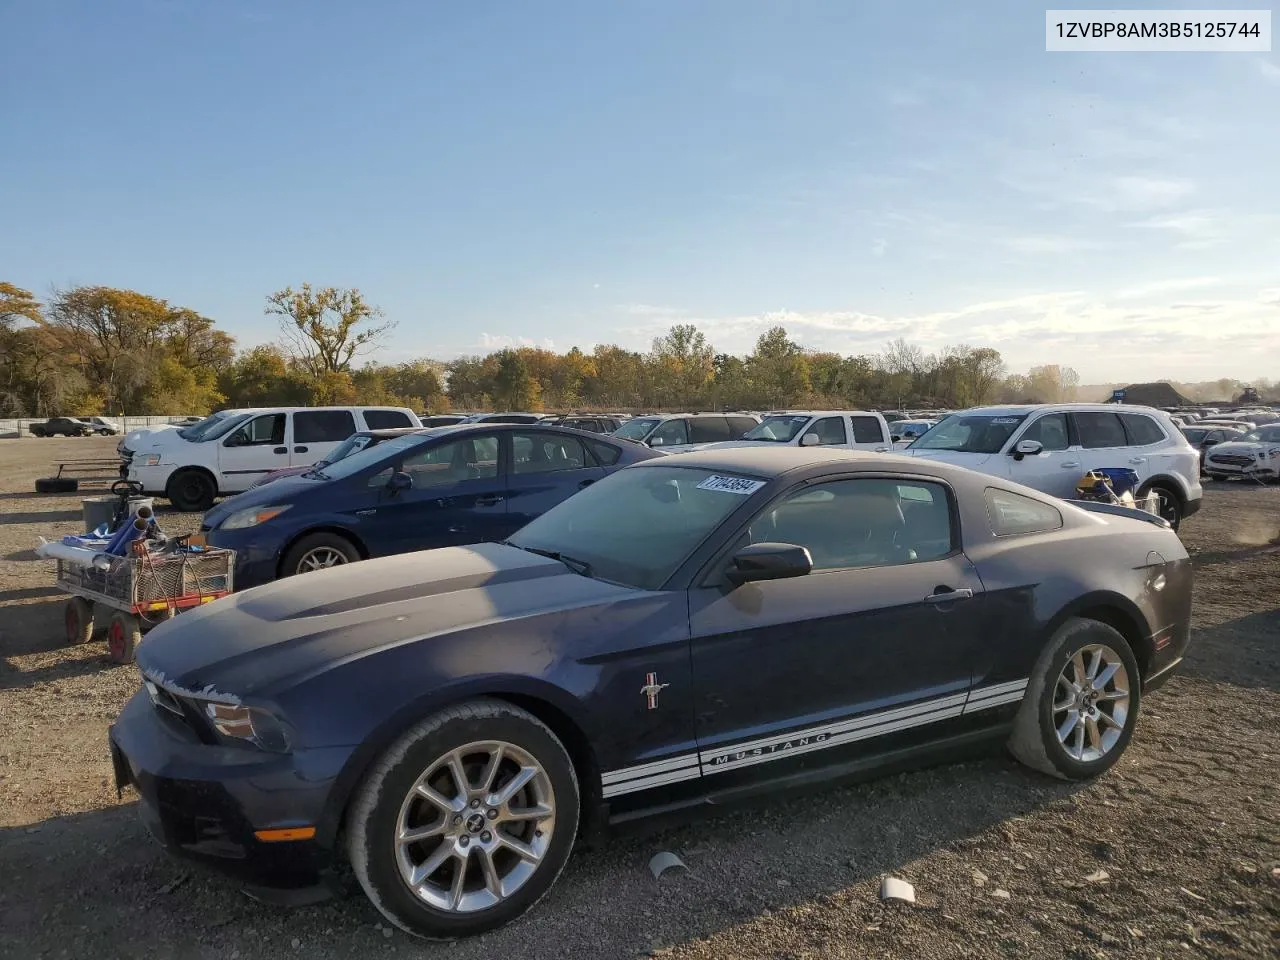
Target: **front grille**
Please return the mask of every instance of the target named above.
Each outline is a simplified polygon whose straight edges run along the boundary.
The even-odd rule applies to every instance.
[[[1247,466],[1255,463],[1255,458],[1250,456],[1240,455],[1222,454],[1222,455],[1209,456],[1208,460],[1213,463],[1238,466]]]

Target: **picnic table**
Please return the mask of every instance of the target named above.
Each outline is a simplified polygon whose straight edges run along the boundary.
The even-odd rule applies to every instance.
[[[45,493],[55,493],[74,492],[82,487],[105,488],[122,476],[122,461],[117,458],[85,458],[53,461],[56,472],[53,476],[36,479],[36,492]]]

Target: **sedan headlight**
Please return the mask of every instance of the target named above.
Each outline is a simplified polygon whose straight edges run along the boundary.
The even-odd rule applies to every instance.
[[[241,509],[231,514],[219,525],[222,530],[233,530],[250,528],[266,522],[281,514],[291,508],[290,504]]]
[[[161,455],[157,454],[145,454],[135,458],[134,463],[135,466],[149,467],[158,466],[161,461]]]
[[[206,704],[206,713],[216,731],[224,737],[249,743],[269,752],[286,753],[291,748],[287,731],[279,719],[264,709],[247,706],[211,702]]]

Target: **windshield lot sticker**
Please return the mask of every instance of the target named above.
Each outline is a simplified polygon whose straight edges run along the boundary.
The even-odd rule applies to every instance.
[[[748,496],[765,485],[765,481],[754,480],[736,477],[717,476],[713,475],[698,484],[696,489],[710,490]]]

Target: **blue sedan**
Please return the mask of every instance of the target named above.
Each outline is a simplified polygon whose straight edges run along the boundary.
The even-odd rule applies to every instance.
[[[560,502],[621,467],[660,455],[646,448],[583,431],[516,424],[482,424],[406,434],[301,475],[285,477],[226,500],[207,513],[201,530],[208,544],[237,551],[236,587],[243,590],[275,579],[379,556],[503,539]]]

